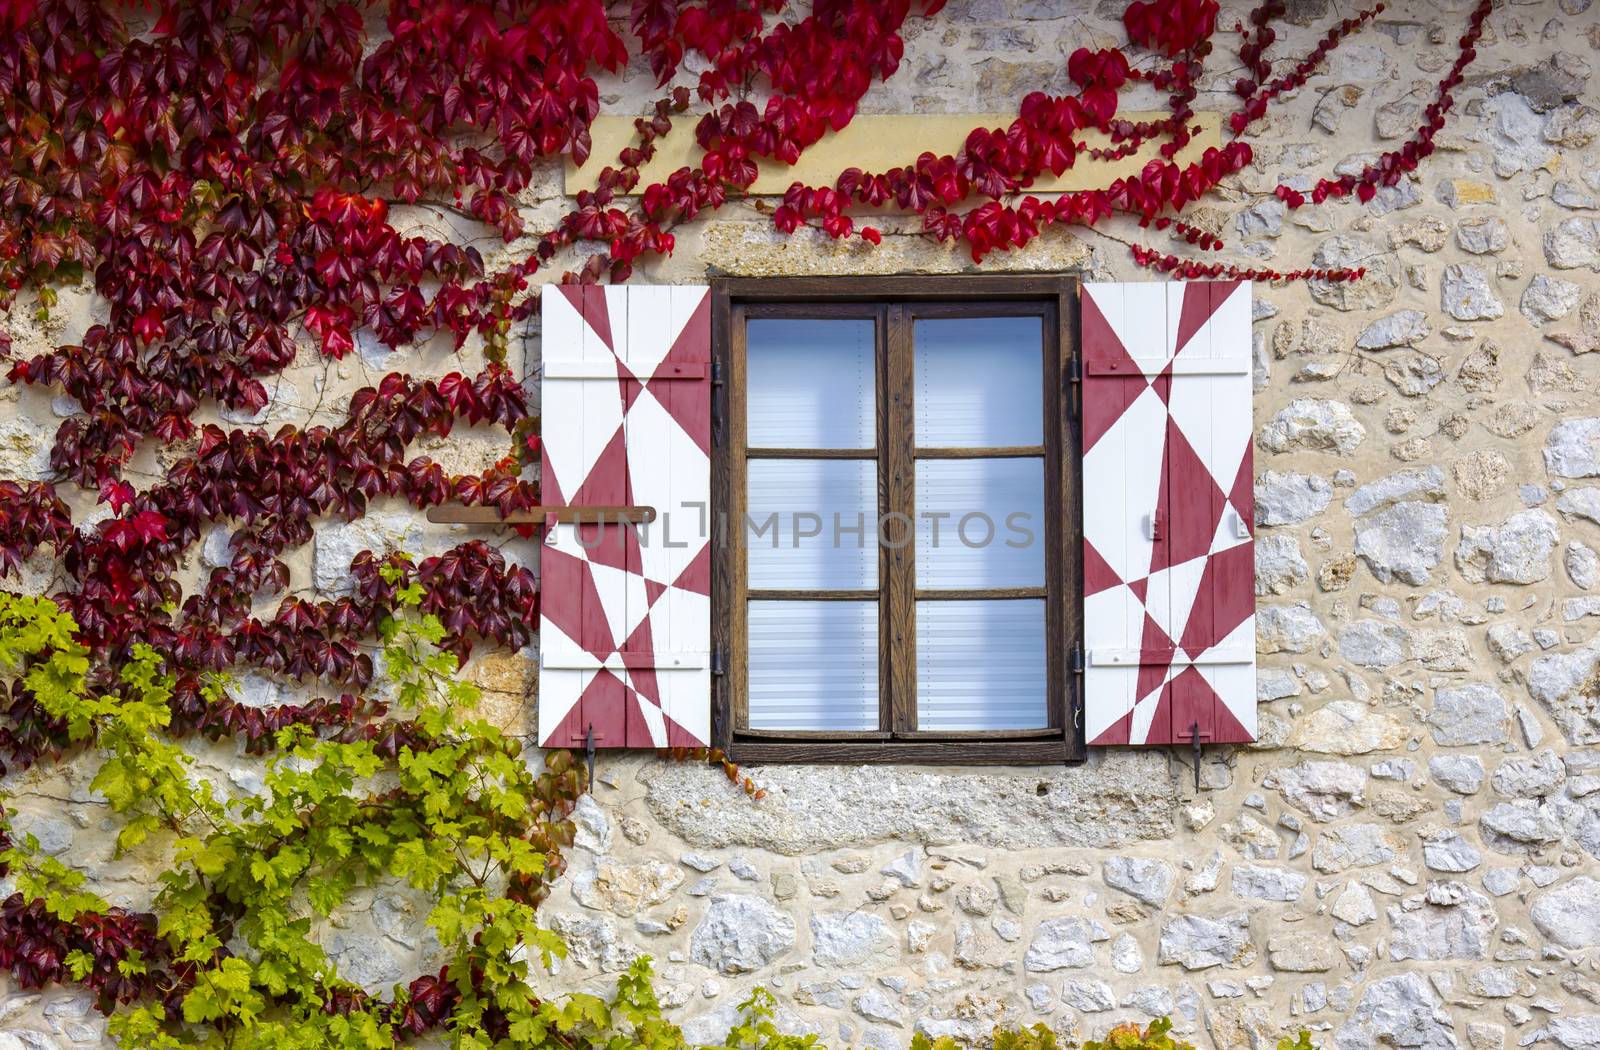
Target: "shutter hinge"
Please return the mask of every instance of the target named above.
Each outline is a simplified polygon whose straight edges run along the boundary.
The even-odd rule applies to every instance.
[[[1074,384],[1079,384],[1082,380],[1082,368],[1081,361],[1078,356],[1074,355],[1068,359],[1068,375],[1069,383]]]
[[[711,675],[718,677],[725,675],[726,669],[724,653],[721,649],[714,649],[711,654]]]
[[[1084,678],[1086,663],[1086,655],[1083,643],[1079,642],[1073,649],[1071,668],[1074,686],[1073,723],[1075,731],[1082,731],[1082,717],[1085,704],[1085,687]]]
[[[721,446],[723,442],[723,412],[720,393],[717,388],[723,385],[722,367],[720,361],[712,361],[710,371],[712,388],[710,400],[711,416],[711,434],[713,446]]]

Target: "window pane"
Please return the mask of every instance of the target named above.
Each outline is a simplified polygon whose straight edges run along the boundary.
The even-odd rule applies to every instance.
[[[875,460],[749,460],[745,542],[748,547],[748,587],[752,589],[857,589],[877,587],[878,551],[875,537],[877,506],[877,464]]]
[[[878,604],[873,601],[752,601],[748,603],[748,715],[750,728],[801,730],[878,730]]]
[[[1042,444],[1042,402],[1043,396],[1042,321],[1036,316],[917,320],[914,328],[916,444],[920,447],[1000,447]]]
[[[1029,600],[918,601],[916,632],[919,728],[929,730],[1024,729],[1048,727],[1045,643],[1045,601]]]
[[[871,319],[751,319],[746,326],[747,444],[755,448],[875,448],[874,367],[875,350],[874,323]]]
[[[929,589],[1043,586],[1044,582],[1045,548],[1043,502],[1043,460],[1039,458],[982,458],[961,460],[920,460],[916,462],[917,587]]]

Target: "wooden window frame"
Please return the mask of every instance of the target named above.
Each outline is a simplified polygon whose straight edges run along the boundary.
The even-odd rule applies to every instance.
[[[1082,728],[1081,426],[1078,343],[1078,278],[1066,275],[1012,275],[713,279],[712,499],[715,528],[712,550],[713,741],[736,762],[991,764],[1026,765],[1082,761],[1087,755]],[[990,315],[1007,308],[1045,318],[1044,453],[1046,480],[1046,646],[1049,728],[1040,730],[924,731],[786,731],[741,729],[747,704],[744,532],[745,499],[745,384],[742,317],[751,312],[793,317],[796,306],[808,307],[808,317],[877,317],[878,424],[879,508],[910,503],[916,459],[910,391],[881,390],[888,355],[912,353],[909,336],[913,317]],[[892,723],[892,697],[914,691],[914,656],[889,661],[881,655],[889,646],[914,649],[914,542],[897,550],[880,545],[880,585],[870,596],[888,606],[880,616],[880,726]],[[913,370],[903,362],[898,371],[903,379]],[[973,590],[960,597],[983,597]]]

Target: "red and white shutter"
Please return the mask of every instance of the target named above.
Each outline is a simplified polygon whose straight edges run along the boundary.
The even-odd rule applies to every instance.
[[[1251,291],[1249,282],[1087,283],[1082,288],[1084,552],[1085,712],[1086,741],[1092,745],[1190,743],[1197,729],[1201,743],[1250,742],[1256,734],[1253,526]]]
[[[591,728],[597,748],[703,746],[710,738],[710,299],[705,286],[547,286],[542,296],[542,503],[549,506],[596,507],[649,506],[658,513],[650,525],[562,524],[547,527],[541,558],[539,737],[541,747],[582,747]]]

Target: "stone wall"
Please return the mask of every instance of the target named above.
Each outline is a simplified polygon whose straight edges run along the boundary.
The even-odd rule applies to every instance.
[[[1327,72],[1260,125],[1255,163],[1191,220],[1229,239],[1228,258],[1368,267],[1362,283],[1257,288],[1255,328],[1261,742],[1206,752],[1197,793],[1186,754],[1103,750],[1083,766],[1004,769],[783,767],[751,770],[769,796],[751,803],[712,769],[603,755],[570,870],[545,910],[573,947],[559,982],[600,990],[637,954],[654,956],[664,999],[697,1040],[721,1035],[736,1003],[756,984],[776,992],[787,1024],[819,1031],[831,1045],[903,1046],[913,1029],[980,1040],[993,1023],[1044,1020],[1077,1038],[1164,1013],[1204,1045],[1258,1048],[1303,1025],[1326,1047],[1600,1047],[1600,556],[1600,337],[1600,97],[1589,76],[1600,44],[1600,12],[1584,0],[1505,3],[1496,13],[1438,151],[1414,177],[1373,200],[1286,212],[1269,194],[1277,182],[1354,168],[1416,127],[1471,5],[1403,0],[1334,53]],[[874,112],[1004,111],[1026,90],[1065,88],[1064,56],[1080,44],[1120,43],[1119,3],[953,0],[938,20],[912,25],[904,69],[870,99]],[[719,274],[968,272],[964,257],[920,240],[904,217],[882,216],[883,248],[780,235],[747,203],[679,230],[677,255],[640,278],[688,282]],[[23,825],[124,904],[147,900],[160,856],[113,857],[104,810],[87,791],[84,767],[11,777]],[[318,932],[356,978],[380,987],[426,965],[430,942],[416,927],[424,905],[391,888]],[[329,421],[353,388],[388,371],[462,366],[438,345],[387,354],[370,346],[344,364],[304,355],[251,426]],[[432,550],[462,538],[393,506],[354,526],[326,525],[295,569],[295,588],[336,592],[351,554],[364,548]],[[82,996],[0,994],[0,1050],[99,1045],[104,1029]],[[48,433],[75,405],[33,391],[0,390],[0,476],[43,477]],[[1017,257],[992,256],[982,270],[1076,270],[1100,279],[1142,279],[1115,238],[1055,231]],[[527,732],[537,685],[528,653],[479,656],[471,667],[508,731]],[[12,321],[20,354],[76,337],[94,314],[90,293],[71,291],[42,330],[20,306]],[[1294,0],[1279,54],[1305,53],[1326,20],[1352,12],[1327,0]],[[498,459],[504,439],[471,432],[427,451],[461,469]],[[200,752],[222,781],[248,790],[253,769],[231,748]],[[534,229],[563,208],[555,169],[525,203]],[[1220,59],[1197,106],[1224,110],[1234,70]],[[644,75],[607,87],[607,105],[624,108],[653,94]],[[237,688],[256,703],[280,696],[278,683],[246,675]],[[413,208],[418,227],[451,229],[444,216]],[[48,565],[35,563],[25,585],[49,587]],[[529,330],[525,366],[536,375],[539,338]],[[216,557],[222,530],[199,553],[196,571]],[[508,555],[533,560],[532,544],[509,541]]]

